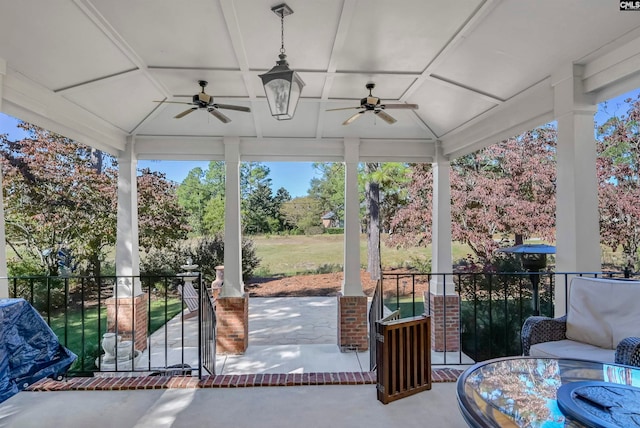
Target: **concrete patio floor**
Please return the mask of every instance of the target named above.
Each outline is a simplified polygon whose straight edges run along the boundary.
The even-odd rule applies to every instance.
[[[200,389],[179,389],[128,391],[21,392],[0,405],[0,427],[36,428],[61,427],[123,428],[130,427],[232,427],[236,428],[253,427],[351,427],[386,428],[399,426],[407,428],[423,426],[461,428],[467,426],[457,407],[454,383],[435,383],[431,390],[384,405],[377,401],[375,385],[343,386],[318,386]]]
[[[369,371],[369,352],[359,352],[341,353],[337,345],[337,299],[333,297],[291,297],[259,298],[251,297],[249,301],[249,346],[244,355],[218,355],[216,359],[216,374],[296,373],[354,371]],[[148,366],[149,352],[151,356],[151,367],[161,367],[184,362],[194,367],[198,366],[197,341],[197,317],[185,319],[183,325],[182,316],[178,315],[169,322],[166,330],[160,329],[150,337],[150,350],[145,351],[139,363],[139,368]],[[475,363],[463,354],[447,353],[446,360],[448,364],[455,364],[462,357],[462,363],[467,365]],[[432,352],[432,365],[441,365],[445,363],[445,355],[441,352]],[[165,343],[168,343],[168,350],[165,356]]]

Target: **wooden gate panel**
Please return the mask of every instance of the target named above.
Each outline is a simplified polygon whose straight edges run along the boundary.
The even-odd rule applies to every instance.
[[[386,404],[390,402],[422,391],[431,389],[430,332],[430,316],[422,316],[390,321],[376,322],[377,385],[378,393],[378,400]]]

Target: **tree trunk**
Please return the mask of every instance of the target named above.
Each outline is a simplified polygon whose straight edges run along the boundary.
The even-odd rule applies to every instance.
[[[524,236],[521,234],[515,234],[515,245],[522,245],[524,242]]]
[[[365,192],[366,204],[368,215],[367,229],[368,245],[368,270],[372,280],[377,280],[381,279],[381,264],[380,241],[380,226],[379,209],[380,189],[379,184],[371,179],[371,173],[379,168],[377,163],[365,163],[365,172],[367,176],[367,180],[365,186]]]
[[[91,150],[91,160],[93,169],[99,174],[102,174],[103,170],[103,154],[100,150],[93,148]]]

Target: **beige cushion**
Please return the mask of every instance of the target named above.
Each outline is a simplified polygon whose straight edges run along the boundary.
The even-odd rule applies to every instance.
[[[531,346],[530,351],[530,356],[545,358],[574,358],[613,363],[615,359],[615,350],[606,349],[580,342],[569,340],[562,340],[536,344]]]
[[[567,327],[566,338],[607,349],[615,349],[619,341],[627,337],[640,335],[640,306],[636,303],[640,301],[640,282],[576,277],[572,279],[569,291],[569,307],[567,315]]]

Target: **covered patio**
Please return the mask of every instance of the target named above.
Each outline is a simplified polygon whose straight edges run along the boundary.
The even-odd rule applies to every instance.
[[[360,280],[358,169],[359,162],[399,162],[432,163],[434,168],[433,249],[432,271],[443,274],[452,272],[449,161],[554,120],[558,127],[556,242],[556,270],[560,272],[594,272],[601,266],[593,116],[597,103],[640,87],[640,24],[638,12],[621,9],[618,3],[598,0],[556,1],[483,0],[445,1],[324,0],[319,2],[288,1],[294,13],[284,18],[284,45],[289,63],[306,84],[292,120],[272,118],[259,76],[274,66],[281,44],[281,19],[271,11],[274,1],[213,0],[134,2],[123,0],[29,0],[3,5],[0,17],[0,111],[117,156],[119,165],[116,268],[119,278],[139,276],[136,174],[138,159],[224,161],[226,166],[225,237],[225,279],[217,310],[225,313],[241,312],[246,298],[242,281],[239,166],[242,161],[284,161],[345,162],[344,272],[339,310],[367,307]],[[391,104],[417,104],[420,108],[391,110],[397,122],[391,125],[369,112],[349,125],[341,124],[357,110],[325,111],[358,106],[369,82],[375,82],[374,95]],[[174,120],[187,107],[169,102],[188,101],[200,91],[198,80],[208,80],[206,91],[219,103],[249,108],[252,112],[228,111],[229,124],[201,110]],[[430,289],[433,296],[455,295],[453,282],[435,280]],[[139,283],[122,284],[121,296],[135,299],[142,294]],[[565,309],[565,289],[560,286],[555,293],[556,316]],[[7,278],[5,245],[0,246],[0,278]],[[338,346],[352,346],[351,339],[338,333]],[[454,404],[452,390],[434,388],[432,395],[440,391]],[[7,281],[0,281],[0,298],[9,296]],[[0,209],[0,241],[4,241],[4,214]]]
[[[227,168],[225,230],[225,297],[239,297],[243,292],[240,264],[239,163],[243,161],[337,161],[346,163],[344,296],[360,296],[358,245],[357,163],[369,161],[433,162],[435,168],[433,272],[451,272],[451,251],[448,180],[448,161],[555,119],[558,125],[557,270],[567,272],[600,270],[600,258],[593,135],[593,114],[597,103],[640,86],[640,27],[635,12],[621,10],[616,3],[587,0],[577,2],[486,0],[455,2],[329,0],[311,4],[294,0],[288,4],[295,13],[284,18],[284,44],[290,65],[306,83],[294,119],[279,121],[271,117],[259,76],[273,66],[280,47],[281,23],[268,1],[198,0],[187,6],[166,0],[152,4],[111,1],[70,0],[51,3],[33,0],[4,6],[0,23],[0,111],[118,156],[119,168],[117,275],[135,275],[139,272],[135,178],[137,159],[224,160]],[[347,126],[341,124],[353,111],[326,113],[326,109],[357,106],[369,81],[377,83],[373,93],[387,103],[418,103],[419,110],[393,110],[397,123],[390,125],[370,114]],[[250,107],[251,113],[229,111],[232,122],[226,124],[200,111],[180,119],[172,119],[185,107],[153,100],[184,101],[200,91],[198,80],[208,80],[207,92],[218,102]],[[6,256],[0,250],[0,276],[6,276]],[[0,296],[8,295],[3,285]],[[558,307],[565,307],[559,295]]]

